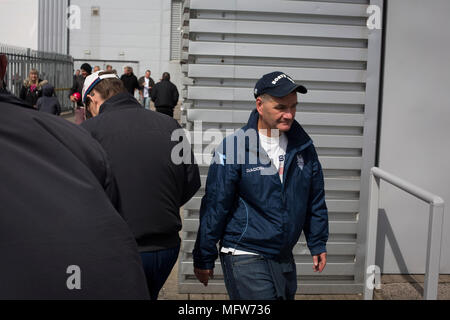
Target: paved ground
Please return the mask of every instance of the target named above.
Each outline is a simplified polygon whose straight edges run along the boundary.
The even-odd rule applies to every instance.
[[[382,285],[380,290],[375,290],[374,295],[374,300],[418,300],[422,299],[423,291],[423,287],[424,275],[382,275]],[[228,300],[228,296],[221,294],[178,294],[178,263],[177,263],[163,288],[160,293],[159,300]],[[295,300],[363,300],[363,294],[358,295],[297,295]],[[438,290],[438,300],[450,300],[450,275],[441,275]]]

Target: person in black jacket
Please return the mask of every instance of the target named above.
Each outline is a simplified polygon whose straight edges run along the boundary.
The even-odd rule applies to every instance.
[[[170,273],[177,259],[180,248],[179,232],[181,228],[180,209],[200,188],[199,167],[193,163],[193,153],[189,163],[174,164],[171,157],[172,149],[180,142],[171,140],[172,132],[182,129],[177,121],[159,113],[144,109],[134,97],[130,96],[119,79],[111,72],[100,72],[87,78],[84,86],[83,99],[94,117],[81,124],[104,146],[110,160],[113,171],[116,177],[124,216],[135,236],[143,262],[151,299],[157,299],[159,292]]]
[[[0,119],[0,158],[0,222],[1,251],[0,274],[0,299],[149,299],[145,277],[135,241],[128,227],[114,207],[118,205],[117,190],[107,157],[101,146],[83,129],[63,119],[44,113],[38,112],[11,94],[0,92],[0,108],[2,112]],[[0,75],[4,74],[4,60],[0,56]]]
[[[73,85],[70,91],[69,97],[72,102],[76,103],[75,116],[75,123],[80,124],[85,121],[86,115],[85,109],[83,104],[81,100],[77,101],[74,94],[78,92],[81,97],[84,82],[87,76],[91,75],[92,69],[91,64],[85,63],[80,66],[81,72],[81,76],[74,77]]]
[[[154,86],[151,92],[151,96],[152,100],[155,104],[155,107],[158,112],[165,114],[173,118],[173,111],[178,102],[179,97],[179,93],[176,87],[170,80],[170,75],[168,72],[164,72],[162,76],[162,80]]]
[[[146,109],[150,110],[151,91],[155,84],[154,80],[150,77],[151,75],[151,71],[147,70],[144,76],[140,78],[139,79],[139,83],[141,88],[140,91],[140,95],[143,101],[143,105]]]
[[[140,90],[141,88],[138,81],[137,77],[133,74],[133,69],[128,66],[124,68],[124,72],[126,72],[121,76],[120,80],[121,79],[127,91],[133,96],[134,96],[135,90]]]
[[[53,94],[55,94],[54,88],[51,84],[48,84],[44,85],[42,90],[43,96],[37,100],[37,110],[55,115],[60,115],[61,113],[61,107],[57,97]]]
[[[24,81],[19,94],[20,99],[21,99],[32,107],[36,108],[36,104],[38,99],[42,96],[42,89],[44,85],[49,81],[40,79],[38,71],[35,69],[31,69],[28,78]]]

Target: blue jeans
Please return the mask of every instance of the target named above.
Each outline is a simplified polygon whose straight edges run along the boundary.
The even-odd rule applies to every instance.
[[[160,291],[171,272],[171,271],[177,260],[180,249],[180,245],[176,246],[178,247],[168,249],[151,252],[147,252],[141,253],[141,258],[143,263],[143,267],[145,274],[148,288],[151,300],[157,300],[159,292]]]
[[[144,106],[145,109],[150,110],[150,102],[151,98],[149,97],[145,98],[143,98],[143,102]]]
[[[297,280],[295,264],[294,260],[282,263],[276,261],[267,259],[260,255],[241,255],[221,254],[220,257],[225,283],[230,300],[294,300],[297,287]]]

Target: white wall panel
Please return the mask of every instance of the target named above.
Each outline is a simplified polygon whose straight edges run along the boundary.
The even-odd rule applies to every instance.
[[[450,141],[450,96],[449,92],[450,76],[450,30],[448,26],[448,17],[450,10],[450,2],[446,0],[438,0],[427,2],[416,0],[388,1],[386,40],[386,49],[379,161],[381,169],[388,171],[441,197],[445,203],[440,272],[450,274],[450,205]],[[425,273],[425,267],[429,217],[428,205],[401,191],[382,182],[380,197],[380,214],[379,219],[376,263],[380,265],[384,273]]]

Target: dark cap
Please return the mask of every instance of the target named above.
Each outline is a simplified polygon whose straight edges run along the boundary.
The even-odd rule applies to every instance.
[[[92,68],[91,65],[87,63],[83,63],[80,68],[81,69],[85,71],[89,74],[93,73],[92,72]]]
[[[295,91],[303,94],[307,94],[307,90],[303,85],[298,85],[293,81],[291,77],[282,72],[277,71],[264,75],[256,84],[254,90],[254,94],[255,98],[264,94],[268,94],[274,97],[282,97],[286,96]]]

